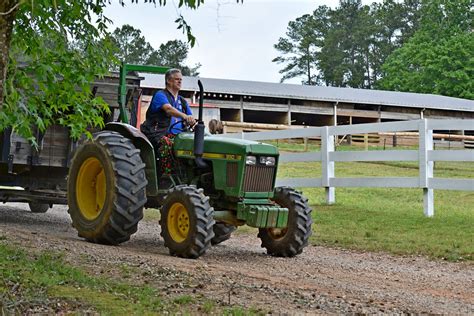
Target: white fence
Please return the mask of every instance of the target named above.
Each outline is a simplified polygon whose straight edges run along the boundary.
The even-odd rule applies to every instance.
[[[222,136],[252,140],[269,140],[314,137],[321,137],[321,152],[289,153],[283,153],[280,157],[280,162],[293,162],[320,161],[322,166],[322,178],[299,178],[277,179],[277,185],[284,185],[296,187],[325,187],[327,203],[331,204],[335,202],[335,187],[382,187],[405,188],[422,188],[424,193],[424,214],[431,218],[434,214],[434,189],[474,191],[474,179],[466,179],[436,178],[433,173],[435,161],[453,161],[474,162],[474,150],[433,150],[433,130],[474,130],[474,120],[437,120],[425,119],[420,120],[380,123],[308,128],[293,130],[227,134]],[[419,131],[419,150],[355,151],[335,152],[335,136],[351,134],[359,134],[385,132],[404,132],[407,131]],[[419,161],[419,177],[381,177],[343,178],[335,177],[335,162],[359,162],[362,161]]]

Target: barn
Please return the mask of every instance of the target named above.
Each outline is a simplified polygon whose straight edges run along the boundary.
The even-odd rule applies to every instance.
[[[437,95],[334,87],[312,86],[223,79],[200,78],[204,85],[205,91],[204,101],[207,106],[214,109],[208,112],[211,117],[224,121],[268,124],[320,126],[353,124],[407,120],[426,118],[441,118],[474,119],[474,101]],[[142,99],[144,107],[155,91],[164,88],[164,75],[148,74],[142,73],[143,79],[140,84],[144,95]],[[198,89],[196,77],[185,77],[183,79],[182,94],[195,105]]]

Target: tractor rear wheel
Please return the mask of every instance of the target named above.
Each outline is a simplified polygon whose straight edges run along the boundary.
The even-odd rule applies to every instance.
[[[237,228],[233,225],[228,224],[224,223],[216,223],[213,228],[214,233],[215,235],[213,239],[212,237],[211,243],[212,245],[216,245],[221,243],[227,240],[231,237],[231,235]]]
[[[261,246],[267,249],[267,253],[274,256],[283,257],[292,257],[301,253],[304,247],[308,245],[308,240],[312,233],[311,228],[312,220],[311,213],[311,209],[308,205],[308,200],[299,192],[292,188],[286,187],[276,187],[273,200],[281,206],[289,209],[288,224],[286,228],[263,228],[259,229],[258,237],[261,239]]]
[[[143,218],[143,207],[147,200],[145,191],[147,183],[145,175],[145,165],[142,161],[139,151],[130,140],[115,132],[103,131],[94,135],[93,139],[78,148],[72,160],[68,178],[68,197],[69,213],[72,220],[72,224],[78,231],[79,236],[96,243],[109,244],[115,245],[129,240],[131,235],[136,232],[138,223]]]
[[[170,190],[164,201],[161,211],[161,217],[160,221],[161,231],[161,235],[164,240],[164,244],[169,250],[170,254],[181,257],[194,259],[204,254],[211,244],[211,240],[214,236],[213,227],[215,222],[213,218],[214,209],[209,205],[209,197],[205,196],[202,189],[198,189],[194,186],[180,185]]]
[[[34,213],[46,213],[50,207],[49,204],[33,202],[29,202],[28,204],[31,212]]]

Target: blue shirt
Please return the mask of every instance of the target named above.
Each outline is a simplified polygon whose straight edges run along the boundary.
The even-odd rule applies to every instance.
[[[162,110],[163,105],[169,104],[176,109],[181,112],[183,112],[183,106],[181,100],[186,101],[182,98],[178,97],[176,100],[172,94],[171,97],[171,105],[167,96],[163,90],[159,90],[161,91],[156,92],[154,96],[150,105],[152,113]],[[179,134],[183,129],[183,124],[180,122],[173,126],[172,131],[168,130],[174,134]],[[182,121],[182,118],[178,118],[171,116],[170,126],[171,126],[178,121]],[[189,105],[186,103],[186,115],[193,115]]]

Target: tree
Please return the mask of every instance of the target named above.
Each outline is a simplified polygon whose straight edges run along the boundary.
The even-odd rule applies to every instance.
[[[401,9],[401,16],[394,16],[400,21],[399,42],[401,45],[408,41],[419,28],[421,17],[421,9],[423,0],[404,0]]]
[[[184,43],[183,41],[177,40],[172,40],[160,45],[159,49],[156,52],[156,63],[165,66],[181,69],[183,75],[198,76],[198,68],[200,68],[200,64],[198,64],[193,67],[188,66],[183,63],[187,59],[189,48],[188,44]]]
[[[284,56],[275,57],[272,61],[281,64],[287,64],[284,68],[279,71],[283,75],[281,82],[293,78],[303,76],[307,79],[303,80],[303,84],[312,85],[316,84],[320,80],[317,76],[317,57],[321,40],[324,36],[327,30],[328,23],[327,19],[329,8],[325,6],[321,6],[311,15],[307,14],[294,20],[289,22],[285,38],[280,38],[278,43],[273,46]]]
[[[470,99],[474,99],[474,42],[472,5],[470,0],[437,0],[423,3],[422,10],[422,16],[419,29],[407,43],[393,53],[383,66],[384,76],[377,86],[383,89],[424,93],[431,93]]]
[[[302,77],[306,79],[303,83],[318,84],[324,84],[330,86],[347,86],[361,88],[372,88],[382,75],[381,68],[387,57],[407,39],[418,24],[420,0],[406,0],[402,3],[391,0],[386,0],[382,3],[374,3],[370,6],[362,5],[361,0],[341,0],[338,7],[334,9],[330,9],[324,6],[320,6],[310,15],[305,15],[289,23],[286,37],[280,38],[275,47],[282,55],[272,61],[279,63],[284,63],[285,67],[279,72],[283,74],[282,81],[291,78]]]
[[[362,6],[361,0],[345,0],[340,2],[340,7],[334,10],[329,13],[331,26],[324,40],[320,56],[320,68],[323,79],[327,85],[338,86],[347,86],[361,88],[367,87],[365,74],[368,42],[371,31],[368,29],[371,24],[368,6]]]
[[[101,99],[91,98],[90,82],[94,80],[95,74],[104,74],[109,67],[110,45],[106,40],[99,44],[98,40],[105,31],[108,19],[101,15],[104,5],[89,1],[81,2],[70,8],[69,1],[58,0],[53,3],[45,0],[32,2],[28,1],[10,1],[11,8],[5,12],[12,12],[5,17],[14,23],[11,39],[6,45],[11,45],[9,52],[10,62],[7,69],[6,56],[2,56],[1,70],[8,73],[2,79],[2,110],[0,114],[0,130],[10,126],[17,132],[34,143],[35,136],[33,126],[37,126],[41,132],[48,126],[55,123],[70,127],[72,136],[78,138],[88,126],[103,126],[102,116],[107,110],[106,104]],[[69,39],[85,43],[84,49],[80,51],[71,47]],[[97,26],[93,25],[92,16],[94,12],[97,16]]]
[[[150,57],[155,51],[149,42],[146,41],[145,37],[141,35],[141,31],[127,24],[120,28],[116,28],[111,35],[111,39],[116,49],[114,54],[118,60],[131,64],[150,64]]]
[[[46,0],[29,1],[23,0],[1,0],[0,8],[0,132],[9,127],[35,144],[34,130],[33,126],[37,126],[41,132],[54,123],[69,127],[73,138],[79,138],[89,126],[103,127],[102,115],[109,109],[102,99],[91,97],[90,84],[96,76],[105,75],[111,66],[112,54],[112,47],[107,37],[106,25],[111,21],[103,15],[104,7],[110,2],[106,0],[86,1]],[[181,29],[186,33],[192,46],[195,39],[191,33],[191,29],[181,15],[176,21]],[[179,6],[186,6],[195,9],[202,4],[203,0],[180,0]],[[167,0],[144,0],[151,4],[165,5]],[[84,49],[78,50],[70,44],[70,40],[80,42]],[[139,0],[131,0],[133,4]]]
[[[199,64],[193,67],[186,66],[185,61],[187,58],[189,50],[189,45],[183,41],[177,40],[172,40],[160,45],[159,49],[155,50],[149,42],[142,35],[140,30],[130,25],[124,25],[120,28],[116,28],[111,35],[111,40],[116,48],[114,54],[117,59],[126,63],[135,64],[142,64],[168,66],[174,68],[178,68],[182,70],[183,75],[198,75]]]
[[[387,0],[382,3],[373,3],[371,6],[371,13],[373,25],[370,38],[368,50],[368,64],[370,68],[366,69],[368,76],[368,86],[371,87],[377,85],[377,81],[382,77],[382,66],[390,54],[396,49],[401,47],[405,41],[413,35],[414,30],[418,27],[420,15],[421,0],[406,0],[402,3],[391,0]]]

